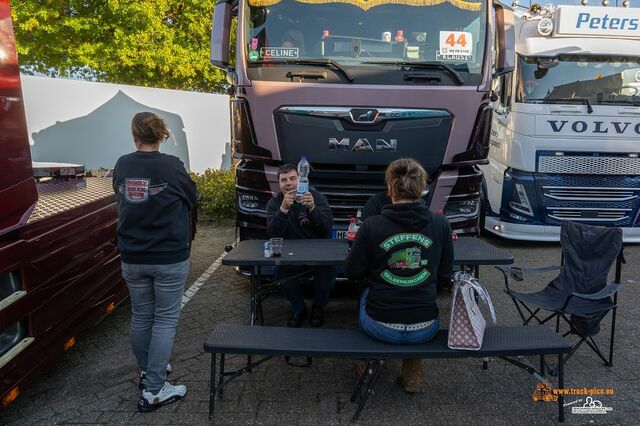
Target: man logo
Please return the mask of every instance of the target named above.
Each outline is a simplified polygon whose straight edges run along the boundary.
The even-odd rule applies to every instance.
[[[336,138],[329,138],[329,150],[334,151],[370,152],[396,152],[397,148],[397,139],[389,139],[388,141],[384,139],[376,139],[375,143],[373,146],[367,138],[359,138],[352,144],[350,138],[343,138],[339,140]]]
[[[379,112],[375,109],[352,109],[349,113],[351,119],[354,123],[359,124],[371,124],[375,122],[379,116]]]

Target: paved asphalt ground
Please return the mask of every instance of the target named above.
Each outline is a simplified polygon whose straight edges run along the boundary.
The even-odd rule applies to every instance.
[[[79,339],[75,347],[25,390],[17,401],[0,415],[0,424],[207,424],[207,410],[210,356],[202,352],[203,342],[217,323],[247,323],[249,282],[227,266],[220,266],[212,274],[203,276],[199,290],[184,307],[171,360],[174,371],[169,380],[187,385],[189,394],[181,401],[148,414],[138,413],[136,409],[138,372],[129,345],[130,304],[126,302],[100,324]],[[400,361],[390,362],[382,375],[374,395],[370,398],[359,423],[365,425],[376,424],[479,424],[550,425],[557,421],[557,404],[549,402],[532,402],[531,397],[537,381],[525,372],[501,360],[492,360],[488,370],[482,370],[480,360],[433,360],[425,362],[423,394],[407,395],[395,382],[399,372]],[[346,360],[314,360],[313,367],[306,369],[288,366],[279,358],[265,364],[231,384],[225,391],[224,400],[217,403],[215,424],[348,424],[355,408],[348,400],[354,382],[353,363]],[[640,413],[640,303],[639,262],[640,246],[628,246],[626,252],[627,264],[624,269],[618,314],[614,367],[604,367],[585,346],[569,362],[566,369],[566,387],[614,389],[615,395],[595,398],[613,409],[604,415],[571,415],[571,407],[567,407],[567,424],[637,424]],[[202,224],[194,248],[188,286],[192,285],[216,260],[234,237],[234,229]],[[511,251],[520,265],[541,266],[559,262],[559,244],[515,242],[488,236],[487,241]],[[481,276],[489,288],[496,307],[499,324],[519,324],[516,310],[502,290],[502,279],[492,267],[481,267]],[[327,314],[327,327],[356,327],[356,302],[347,298],[331,301]],[[288,315],[287,303],[281,297],[265,301],[266,324],[283,325]],[[548,275],[516,284],[528,291],[539,288],[553,276]],[[448,321],[449,295],[443,294],[438,298],[445,327]],[[242,364],[244,358],[232,357],[228,362],[229,367]],[[585,396],[569,396],[564,401],[571,403]],[[608,334],[604,330],[597,340],[606,343]]]

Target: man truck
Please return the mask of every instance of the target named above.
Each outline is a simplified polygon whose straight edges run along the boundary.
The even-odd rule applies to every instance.
[[[334,238],[343,236],[349,221],[374,193],[385,191],[384,169],[394,158],[413,157],[422,163],[431,178],[424,197],[431,209],[446,214],[457,233],[477,233],[482,175],[477,165],[486,161],[492,111],[490,92],[492,79],[513,69],[513,12],[498,2],[455,0],[221,0],[216,7],[213,20],[211,52],[212,64],[226,70],[230,88],[231,143],[236,164],[237,222],[240,240],[265,237],[266,202],[279,191],[275,173],[282,163],[296,163],[304,155],[310,163],[310,184],[328,198],[334,216]]]

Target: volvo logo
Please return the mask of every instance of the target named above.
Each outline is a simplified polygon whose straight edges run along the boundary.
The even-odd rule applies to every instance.
[[[349,138],[342,138],[339,140],[336,138],[329,138],[329,150],[334,151],[370,152],[396,152],[397,148],[397,139],[391,139],[387,140],[379,138],[372,144],[367,138],[358,138],[356,141]]]
[[[551,129],[554,133],[563,133],[568,132],[580,134],[586,133],[597,134],[606,134],[610,133],[619,135],[633,132],[640,135],[640,123],[625,122],[619,121],[611,122],[607,123],[602,121],[589,121],[589,122],[581,120],[574,121],[564,120],[547,120],[548,123]]]
[[[374,109],[351,109],[349,113],[350,118],[354,123],[361,124],[371,124],[375,122],[379,115],[378,110]]]

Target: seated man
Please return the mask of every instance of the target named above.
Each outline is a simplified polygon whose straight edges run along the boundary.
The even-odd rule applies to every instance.
[[[295,165],[285,164],[278,169],[277,176],[281,192],[273,197],[267,205],[267,230],[270,237],[281,237],[287,239],[330,238],[333,220],[331,211],[326,197],[312,189],[296,200],[296,192],[298,184],[298,173]],[[322,325],[324,321],[324,308],[329,300],[329,294],[335,280],[335,268],[330,266],[317,267],[291,266],[282,266],[277,268],[275,279],[281,282],[280,287],[292,305],[292,311],[288,327],[299,327],[307,314],[307,310],[301,290],[298,285],[297,277],[309,270],[313,273],[314,281],[314,302],[312,307],[310,323],[314,328]]]

